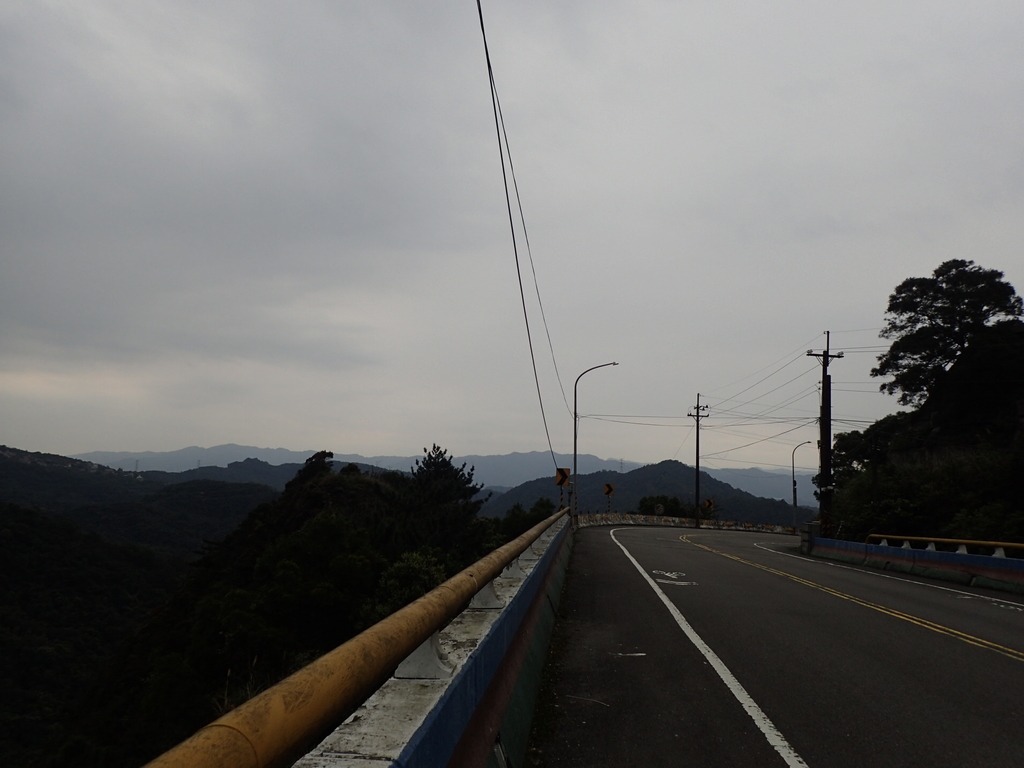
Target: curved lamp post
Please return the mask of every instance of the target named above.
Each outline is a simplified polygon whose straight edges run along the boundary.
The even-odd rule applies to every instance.
[[[794,447],[791,456],[792,482],[793,500],[793,527],[796,528],[797,500],[797,483],[795,477],[795,453],[797,449],[803,445],[810,444],[814,441],[808,440]]]
[[[574,521],[577,514],[578,499],[577,488],[577,461],[578,427],[577,389],[580,378],[587,373],[596,369],[609,366],[617,366],[618,362],[610,362],[590,368],[584,371],[578,376],[574,385],[574,404],[573,408],[574,424],[573,470],[573,477],[571,489],[572,495],[572,502],[571,504]]]

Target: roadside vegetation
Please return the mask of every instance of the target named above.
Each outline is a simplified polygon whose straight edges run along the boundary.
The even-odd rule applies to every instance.
[[[528,511],[520,507],[502,519],[477,516],[482,500],[471,468],[455,466],[446,452],[435,444],[409,472],[362,473],[354,464],[335,472],[330,451],[312,455],[277,498],[259,505],[221,543],[209,543],[193,562],[148,548],[109,542],[69,521],[8,505],[0,511],[0,536],[8,556],[0,567],[3,583],[0,681],[5,697],[0,763],[6,765],[138,767],[225,712],[376,622],[554,512],[552,504],[541,501]]]
[[[832,536],[859,541],[872,533],[1024,542],[1024,502],[1019,489],[1024,470],[1024,328],[1021,299],[999,271],[983,268],[970,261],[953,260],[942,263],[930,277],[907,279],[890,295],[882,337],[893,341],[888,351],[879,357],[872,375],[889,379],[880,387],[909,409],[884,418],[864,430],[836,434],[833,453],[835,486]]]

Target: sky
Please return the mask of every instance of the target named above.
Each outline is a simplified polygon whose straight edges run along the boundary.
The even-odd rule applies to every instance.
[[[888,343],[878,338],[890,292],[905,278],[928,275],[948,258],[968,258],[1024,287],[1024,4],[1000,1],[714,2],[483,0],[487,40],[526,226],[512,238],[477,7],[466,0],[280,3],[182,0],[7,0],[0,8],[0,444],[66,455],[96,450],[159,451],[227,443],[372,455],[415,455],[436,442],[458,456],[573,448],[574,382],[590,367],[617,361],[578,380],[579,452],[643,462],[696,459],[695,406],[700,392],[702,467],[815,468],[817,429],[821,352],[831,331],[834,431],[859,428],[899,408],[868,373]]]

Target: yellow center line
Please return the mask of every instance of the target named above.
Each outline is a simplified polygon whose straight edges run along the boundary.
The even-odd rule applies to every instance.
[[[946,626],[868,601],[783,571],[748,560],[741,557],[720,551],[706,545],[690,540],[688,535],[682,535],[680,540],[710,552],[733,560],[792,580],[799,583],[894,617],[960,640],[975,646],[991,650],[1019,661],[1024,661],[1024,652],[1019,651],[954,629]]]

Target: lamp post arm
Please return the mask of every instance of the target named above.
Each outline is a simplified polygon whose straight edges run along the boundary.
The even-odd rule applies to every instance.
[[[617,366],[618,362],[610,362],[585,369],[576,379],[574,385],[574,395],[573,416],[574,422],[572,486],[571,484],[573,514],[575,514],[578,502],[577,483],[577,457],[578,435],[578,424],[579,420],[577,404],[578,400],[578,384],[583,375],[599,368],[610,366]]]
[[[792,487],[793,497],[793,504],[794,526],[796,526],[797,494],[797,483],[795,477],[795,453],[797,449],[803,445],[809,444],[813,441],[806,441],[795,446],[792,451],[791,456]]]

